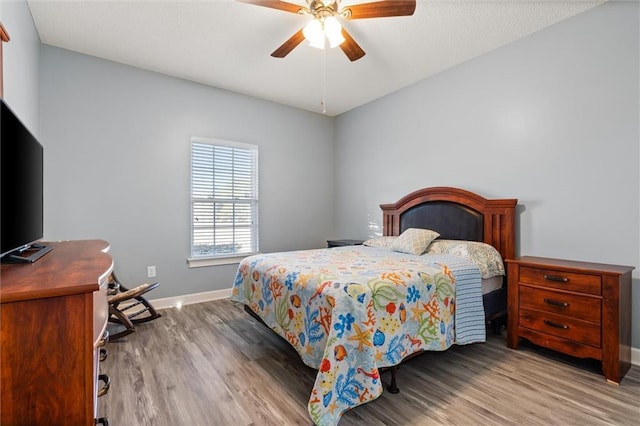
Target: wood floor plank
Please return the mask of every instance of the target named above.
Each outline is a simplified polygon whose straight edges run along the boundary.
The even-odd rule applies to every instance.
[[[296,352],[282,339],[244,312],[242,307],[226,299],[162,310],[162,318],[138,326],[135,333],[108,344],[109,356],[100,368],[112,378],[109,394],[99,399],[100,413],[108,417],[112,425],[151,425],[155,426],[204,425],[312,425],[306,406],[317,372],[303,364]],[[444,352],[430,352],[403,365],[398,372],[400,394],[385,392],[377,400],[354,409],[344,415],[339,425],[635,425],[640,423],[640,367],[633,366],[619,386],[607,383],[601,373],[599,363],[592,360],[579,360],[524,343],[516,350],[507,349],[505,337],[489,334],[487,343],[464,346],[455,346]],[[382,382],[389,383],[389,372],[382,374]]]

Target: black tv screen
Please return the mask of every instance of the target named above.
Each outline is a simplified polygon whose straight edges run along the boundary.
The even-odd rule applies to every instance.
[[[2,99],[0,123],[0,183],[1,187],[0,200],[0,256],[4,256],[13,252],[28,248],[31,244],[43,238],[43,147]]]

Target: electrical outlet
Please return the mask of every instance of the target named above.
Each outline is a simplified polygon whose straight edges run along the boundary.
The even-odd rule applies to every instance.
[[[156,266],[147,266],[147,274],[148,278],[152,278],[156,277]]]

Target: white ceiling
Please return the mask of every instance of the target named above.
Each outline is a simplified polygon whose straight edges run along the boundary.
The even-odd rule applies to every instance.
[[[344,22],[344,26],[365,51],[366,57],[351,63],[339,48],[323,51],[309,47],[304,41],[284,59],[273,58],[269,54],[304,25],[309,18],[291,13],[229,0],[184,1],[103,1],[96,0],[58,1],[28,1],[40,39],[43,43],[272,101],[316,112],[324,112],[320,102],[325,99],[326,115],[334,116],[366,103],[589,9],[608,0],[418,0],[414,16],[355,20]],[[363,3],[369,0],[342,0],[342,5]],[[305,0],[288,0],[292,3],[305,4]]]

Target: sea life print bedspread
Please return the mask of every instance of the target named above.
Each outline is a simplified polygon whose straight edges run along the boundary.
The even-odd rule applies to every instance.
[[[256,255],[246,258],[240,263],[233,286],[232,300],[246,304],[263,319],[265,323],[291,344],[300,355],[304,363],[318,371],[308,405],[309,414],[316,425],[336,425],[344,411],[377,398],[383,391],[378,368],[397,365],[407,355],[422,350],[444,350],[454,344],[465,344],[486,341],[480,273],[477,267],[463,258],[447,255],[429,255],[417,256],[364,246],[332,248]]]

